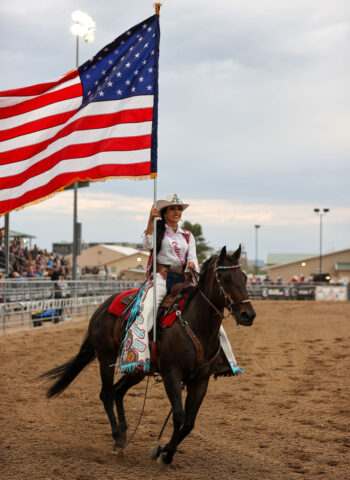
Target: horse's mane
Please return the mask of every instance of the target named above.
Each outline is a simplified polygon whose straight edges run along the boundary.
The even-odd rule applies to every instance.
[[[208,258],[202,265],[199,275],[199,280],[197,285],[188,287],[184,291],[184,293],[188,293],[188,296],[186,300],[186,304],[191,301],[191,300],[200,288],[203,291],[205,291],[205,287],[207,280],[207,274],[211,272],[213,266],[219,257],[219,255],[215,254]],[[227,255],[226,258],[230,261],[235,263],[235,259],[233,255]]]
[[[210,272],[212,267],[216,261],[218,257],[218,255],[213,255],[204,262],[200,270],[198,284],[194,286],[187,287],[183,292],[188,294],[188,297],[186,299],[186,305],[189,303],[198,291],[199,289],[204,290],[206,279],[208,272]]]

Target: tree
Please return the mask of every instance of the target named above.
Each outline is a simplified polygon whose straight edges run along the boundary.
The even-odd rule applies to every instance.
[[[208,246],[203,235],[202,229],[201,225],[197,223],[193,224],[188,221],[184,221],[182,227],[186,230],[191,231],[195,239],[196,243],[196,248],[198,260],[199,264],[202,264],[207,257],[209,252],[213,251],[212,247]]]

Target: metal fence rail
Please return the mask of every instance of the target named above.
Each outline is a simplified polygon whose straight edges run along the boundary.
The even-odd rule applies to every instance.
[[[17,329],[40,326],[44,322],[56,323],[74,318],[89,318],[93,311],[111,295],[117,293],[140,286],[140,282],[107,280],[60,281],[54,282],[45,279],[41,280],[33,279],[19,280],[10,280],[0,281],[0,317],[2,325],[1,332],[6,333],[12,330]]]
[[[69,281],[61,281],[53,282],[49,280],[25,279],[0,281],[0,312],[1,332],[5,333],[18,329],[40,326],[45,322],[57,323],[75,318],[89,318],[95,309],[111,295],[130,289],[139,287],[141,282],[123,281],[100,279]],[[350,286],[322,286],[302,284],[294,285],[288,285],[256,283],[247,285],[248,291],[252,300],[313,300],[317,299],[332,300],[350,300]],[[319,288],[330,291],[325,291],[321,298]],[[338,295],[341,289],[342,296]]]

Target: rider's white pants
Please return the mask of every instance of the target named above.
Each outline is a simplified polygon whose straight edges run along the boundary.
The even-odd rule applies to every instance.
[[[153,285],[146,291],[142,301],[142,314],[148,332],[152,329],[153,325]],[[219,338],[220,344],[225,355],[229,363],[236,367],[236,361],[228,338],[222,325],[219,331]],[[156,273],[156,304],[158,308],[162,300],[166,294],[166,281],[161,273]]]

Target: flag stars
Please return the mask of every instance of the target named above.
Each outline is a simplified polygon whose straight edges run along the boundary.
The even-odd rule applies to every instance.
[[[140,35],[139,41],[142,41],[143,37],[141,36]]]
[[[130,80],[126,80],[125,84],[126,82],[126,85],[130,85],[131,81]]]
[[[152,30],[152,28],[150,27],[146,30],[149,32],[153,31]]]
[[[139,82],[143,82],[144,78],[142,76],[139,78]]]
[[[147,42],[144,46],[144,48],[147,48],[149,44]]]
[[[112,65],[113,63],[114,62],[110,59],[108,62],[109,65]]]
[[[119,95],[123,94],[122,93],[122,92],[119,88],[119,91],[118,89],[116,93]]]
[[[108,87],[112,87],[113,86],[113,82],[110,81],[107,83]]]
[[[130,68],[131,64],[128,62],[125,66],[128,68]]]
[[[134,48],[132,45],[129,50],[132,51]]]
[[[90,75],[88,73],[85,78],[88,79],[90,78]]]
[[[106,71],[104,69],[101,73],[103,74],[101,75],[105,75],[106,73]]]
[[[127,34],[125,35],[130,36],[132,32],[129,30],[129,31],[125,33]]]
[[[124,45],[126,43],[123,39],[123,41],[121,41],[121,45]]]
[[[149,91],[152,90],[152,86],[150,85],[148,85],[147,87],[147,91],[148,89]]]
[[[143,29],[146,29],[147,28],[147,24],[143,24]]]
[[[151,55],[154,55],[154,50],[152,50]]]
[[[135,58],[137,58],[141,55],[138,53],[136,55],[135,53]]]
[[[117,77],[121,77],[121,72],[117,72],[116,76],[117,74]]]
[[[117,49],[113,52],[117,55],[119,52],[119,50]]]
[[[138,75],[139,71],[137,70],[135,70],[134,73],[136,75]]]
[[[151,73],[153,72],[153,68],[152,67],[148,69],[148,72]]]
[[[145,64],[146,66],[147,61],[145,60],[142,62],[144,66]]]
[[[104,96],[104,92],[102,91],[100,91],[99,94],[100,97],[103,97]]]
[[[135,86],[134,88],[133,86],[131,89],[132,92],[135,92],[136,90]]]
[[[94,82],[95,86],[97,86],[99,82],[97,81]]]
[[[104,49],[105,52],[108,52],[109,50],[106,46]]]

